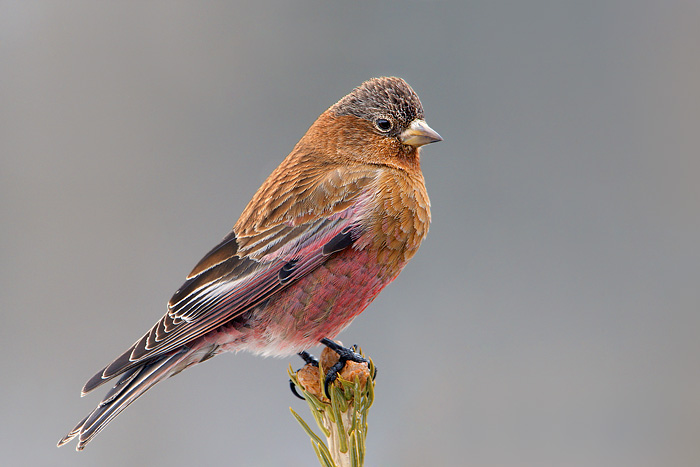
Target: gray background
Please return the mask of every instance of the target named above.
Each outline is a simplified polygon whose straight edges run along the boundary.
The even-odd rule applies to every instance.
[[[429,122],[446,140],[424,149],[423,168],[433,206],[433,223],[427,241],[407,269],[341,337],[346,343],[359,342],[380,366],[376,405],[371,412],[368,466],[697,466],[700,462],[700,246],[699,130],[700,114],[700,5],[690,1],[455,1],[393,4],[348,2],[221,3],[131,2],[0,2],[0,279],[2,283],[0,446],[2,465],[164,465],[311,466],[316,462],[308,441],[287,410],[306,408],[287,391],[286,367],[299,361],[223,355],[160,385],[128,409],[81,454],[53,444],[98,402],[98,396],[78,398],[82,383],[135,340],[165,311],[165,303],[197,260],[229,230],[253,193],[321,112],[368,77],[383,75],[403,76],[421,96]]]

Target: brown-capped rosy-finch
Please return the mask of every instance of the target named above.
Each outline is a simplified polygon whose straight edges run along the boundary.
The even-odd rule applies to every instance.
[[[426,235],[430,220],[430,206],[420,167],[419,147],[443,139],[426,124],[420,99],[404,80],[392,76],[368,80],[323,113],[254,195],[230,233],[197,264],[168,303],[167,313],[137,342],[88,381],[82,389],[83,395],[117,377],[116,383],[99,405],[58,443],[59,447],[76,437],[81,451],[112,419],[155,384],[191,366],[223,352],[244,350],[266,356],[286,356],[305,351],[325,338],[334,338],[394,279],[413,256]]]

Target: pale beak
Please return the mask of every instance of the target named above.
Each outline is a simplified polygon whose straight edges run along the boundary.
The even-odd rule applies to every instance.
[[[417,147],[430,143],[442,141],[443,139],[438,133],[428,126],[428,124],[422,119],[415,119],[408,128],[399,135],[400,140],[405,144]]]

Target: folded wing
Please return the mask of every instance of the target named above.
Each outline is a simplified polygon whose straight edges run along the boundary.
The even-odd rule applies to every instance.
[[[323,217],[314,217],[305,212],[302,223],[287,219],[273,225],[266,225],[242,237],[232,231],[195,266],[185,282],[169,301],[167,313],[147,332],[124,353],[90,379],[81,390],[84,395],[107,381],[138,366],[176,351],[184,345],[244,313],[312,271],[337,252],[349,247],[362,233],[361,221],[366,197],[362,194],[369,178],[362,184],[355,178],[352,192],[345,191],[337,197],[336,210],[325,211]],[[319,183],[315,189],[329,192],[328,188]]]

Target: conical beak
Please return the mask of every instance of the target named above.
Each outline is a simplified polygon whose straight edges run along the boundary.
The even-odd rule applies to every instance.
[[[410,127],[400,134],[400,140],[405,144],[417,147],[430,143],[442,141],[443,139],[438,133],[428,126],[428,124],[422,119],[416,119],[411,123]]]

